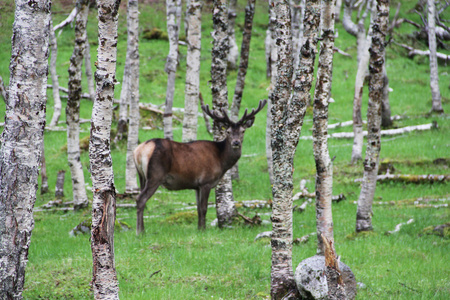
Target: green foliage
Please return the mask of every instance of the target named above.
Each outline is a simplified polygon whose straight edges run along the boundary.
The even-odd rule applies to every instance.
[[[121,299],[268,299],[270,288],[271,249],[269,240],[253,241],[258,233],[271,230],[271,225],[249,226],[238,224],[229,229],[221,230],[208,226],[205,232],[198,232],[195,209],[181,213],[177,209],[195,205],[195,193],[191,191],[171,192],[161,188],[148,203],[144,221],[147,232],[141,236],[135,236],[136,212],[132,209],[117,209],[117,219],[132,227],[129,231],[115,229],[115,257]],[[353,180],[362,177],[363,167],[361,163],[354,167],[349,164],[352,140],[329,139],[330,156],[335,157],[333,195],[344,193],[348,199],[332,206],[336,249],[342,260],[351,267],[358,281],[365,284],[367,288],[359,290],[358,299],[447,299],[450,292],[450,239],[436,235],[421,234],[424,228],[450,222],[449,208],[415,208],[414,201],[419,197],[449,198],[449,183],[420,184],[390,183],[377,185],[374,202],[390,203],[385,205],[373,204],[373,233],[355,235],[356,204],[361,188]],[[393,165],[399,174],[448,174],[450,121],[446,115],[428,115],[431,105],[428,58],[406,58],[404,50],[392,43],[387,48],[387,70],[391,89],[390,102],[393,115],[404,115],[410,117],[395,121],[395,128],[438,121],[439,129],[382,138],[381,159]],[[92,259],[89,235],[68,236],[72,229],[90,216],[89,209],[72,213],[50,212],[37,212],[29,254],[24,299],[87,299],[93,297],[89,285],[92,274]],[[265,110],[257,116],[254,126],[247,131],[239,164],[241,181],[232,183],[236,201],[255,199],[268,200],[272,198],[265,156]],[[351,120],[356,64],[355,39],[346,33],[339,22],[336,46],[354,56],[350,58],[335,53],[332,95],[336,102],[329,105],[329,123]],[[143,39],[144,29],[140,41],[140,101],[162,105],[165,101],[167,74],[163,71],[169,47],[167,40]],[[255,107],[260,99],[265,99],[270,82],[266,77],[264,43],[268,20],[266,3],[260,2],[256,8],[250,56],[242,107]],[[71,183],[66,151],[66,132],[45,131],[45,153],[50,190],[55,188],[57,171],[66,170],[64,193],[68,201],[72,198]],[[306,178],[308,191],[314,191],[315,173],[312,140],[300,140],[294,161],[294,193],[299,192],[299,181]],[[210,4],[204,3],[202,36],[201,91],[206,103],[211,103],[210,74],[212,21]],[[13,0],[0,2],[1,15],[0,48],[0,74],[8,85],[13,17]],[[68,26],[58,34],[58,73],[61,86],[67,87],[68,64],[73,48],[73,30]],[[140,3],[140,28],[166,28],[164,2]],[[293,238],[298,238],[316,231],[314,204],[310,204],[303,213],[294,212]],[[125,190],[125,143],[112,149],[115,184],[119,193]],[[122,82],[126,48],[126,9],[120,9],[117,72],[117,81]],[[141,110],[141,125],[157,128],[153,130],[140,130],[139,141],[162,136],[160,115]],[[175,90],[174,107],[184,107],[184,72],[186,60],[186,47],[180,47],[180,65]],[[293,249],[293,266],[316,253],[316,240],[313,235],[306,244],[295,245]],[[439,69],[444,111],[450,112],[449,67],[441,63]],[[93,69],[96,55],[97,31],[96,11],[91,8],[88,29]],[[54,24],[59,23],[72,8],[56,1],[51,9],[60,13],[54,15]],[[421,22],[417,15],[408,12],[416,1],[402,1],[402,8],[399,17]],[[242,209],[238,210],[248,216],[258,213],[265,222],[270,220],[269,209]],[[86,181],[91,187],[88,151],[82,151],[81,156]],[[302,136],[312,135],[312,112],[309,108],[302,129]],[[82,119],[91,119],[92,101],[82,100],[80,114]],[[413,28],[404,23],[393,37],[401,41]],[[403,226],[400,231],[389,236],[381,234],[412,218],[415,222]],[[82,124],[80,139],[88,146],[90,124]],[[54,199],[53,192],[37,196],[36,207]],[[238,73],[230,71],[228,86],[230,100]],[[52,92],[48,91],[47,122],[51,120],[53,109]],[[199,118],[199,139],[212,139],[206,132],[203,120]],[[174,123],[174,139],[181,141],[181,124]],[[245,3],[239,2],[237,24],[243,24],[243,8]],[[207,225],[215,218],[215,209],[209,209]],[[362,112],[367,110],[367,90],[365,86]],[[4,119],[5,103],[0,100],[0,118]],[[351,131],[351,127],[342,127],[329,132]],[[115,97],[119,99],[121,84],[116,86]],[[88,89],[83,76],[83,92]],[[242,37],[237,29],[238,46]],[[294,205],[301,205],[303,200],[298,200]],[[60,121],[66,121],[64,112]]]

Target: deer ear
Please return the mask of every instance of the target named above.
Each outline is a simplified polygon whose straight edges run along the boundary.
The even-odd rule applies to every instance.
[[[254,124],[255,118],[251,118],[251,119],[246,120],[243,125],[245,128],[249,128]]]

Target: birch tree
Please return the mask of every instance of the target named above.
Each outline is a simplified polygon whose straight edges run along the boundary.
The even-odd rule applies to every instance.
[[[367,115],[368,125],[366,156],[364,162],[364,172],[361,190],[358,202],[356,221],[356,232],[373,230],[372,223],[372,206],[376,185],[379,160],[379,156],[381,145],[381,105],[384,83],[384,75],[383,71],[384,65],[386,33],[387,33],[389,18],[389,0],[377,0],[377,14],[372,27],[373,32],[372,41],[372,45],[370,49],[369,86],[369,102]]]
[[[92,220],[91,237],[91,246],[93,258],[93,274],[92,285],[96,299],[118,299],[118,285],[114,259],[114,232],[116,197],[110,147],[110,137],[114,91],[117,53],[117,34],[118,12],[120,0],[98,0],[98,24],[99,28],[98,39],[96,82],[96,98],[93,108],[91,124],[91,132],[89,148],[90,165],[93,188]]]
[[[198,109],[198,105],[200,81],[200,72],[201,38],[201,17],[202,1],[198,0],[191,0],[187,6],[186,19],[187,43],[186,72],[185,97],[185,110],[183,122],[183,142],[189,142],[197,139]]]
[[[35,204],[45,122],[45,114],[50,27],[51,1],[30,2],[22,0],[16,0],[11,52],[9,90],[6,101],[5,122],[4,129],[1,135],[0,166],[0,299],[22,299],[25,277],[25,271],[28,260],[28,254],[34,222],[32,211]]]
[[[128,0],[127,11],[127,29],[128,33],[127,50],[129,61],[130,76],[128,85],[129,89],[128,93],[129,99],[129,116],[130,114],[127,141],[126,168],[125,175],[125,193],[139,193],[139,188],[137,182],[137,173],[133,157],[133,151],[138,145],[139,122],[140,118],[139,105],[139,71],[140,67],[139,62],[139,21],[138,0]]]
[[[90,44],[88,38],[86,38],[86,44],[84,56],[85,58],[85,72],[87,80],[90,99],[90,100],[94,102],[95,100],[95,89],[93,76],[91,64],[90,48]]]
[[[59,81],[56,69],[57,53],[57,40],[56,38],[52,20],[51,19],[50,30],[50,48],[51,52],[50,61],[50,71],[52,82],[53,102],[54,100],[53,113],[52,118],[50,122],[50,126],[57,126],[61,113],[62,106],[59,91]]]
[[[443,109],[441,101],[441,96],[439,88],[438,65],[437,61],[436,46],[436,35],[435,31],[436,25],[436,13],[435,0],[427,0],[428,14],[428,41],[430,53],[429,57],[430,59],[430,84],[432,99],[432,112],[443,113]]]
[[[165,71],[168,75],[168,76],[165,107],[163,123],[164,123],[164,137],[173,141],[173,129],[172,131],[173,114],[172,110],[175,87],[175,78],[178,61],[178,50],[179,28],[181,24],[181,0],[166,0],[167,16],[167,28],[170,48],[165,67]]]
[[[325,236],[332,245],[334,243],[333,232],[332,211],[331,207],[332,201],[333,165],[329,155],[327,138],[328,114],[328,105],[331,94],[333,58],[334,38],[334,0],[322,0],[322,22],[320,52],[313,106],[313,145],[316,168],[316,209],[317,231],[318,242],[317,251],[319,255],[324,255],[324,248],[322,236]]]
[[[212,102],[214,110],[219,111],[222,109],[228,109],[227,72],[227,57],[229,46],[229,41],[227,29],[228,22],[226,0],[214,0],[213,11],[213,26],[214,24],[211,71],[211,80]],[[219,228],[229,225],[232,221],[232,217],[236,215],[236,210],[233,196],[231,176],[230,171],[227,171],[216,187],[216,208]],[[226,131],[219,122],[214,121],[213,127],[214,141],[220,141],[226,139]]]
[[[301,49],[300,62],[295,75],[293,94],[291,99],[292,86],[291,82],[293,74],[291,29],[289,25],[291,16],[288,1],[275,1],[273,8],[276,16],[275,27],[278,58],[277,73],[277,78],[274,90],[270,96],[272,103],[271,115],[272,119],[272,146],[274,180],[272,192],[273,196],[272,219],[272,242],[271,299],[280,299],[295,291],[292,266],[292,202],[293,180],[293,160],[300,135],[304,117],[310,98],[310,93],[313,77],[319,24],[320,20],[320,0],[306,0],[304,22],[304,42]]]
[[[78,0],[77,4],[79,11],[76,18],[75,29],[75,37],[74,50],[70,59],[68,87],[68,98],[66,108],[67,140],[67,147],[68,161],[71,173],[73,197],[73,204],[76,209],[80,208],[87,207],[88,203],[88,199],[85,187],[85,183],[83,169],[80,158],[80,145],[79,135],[80,131],[79,122],[80,102],[82,87],[81,85],[82,73],[81,69],[85,51],[85,46],[87,38],[86,31],[86,27],[89,7],[88,9],[88,0]]]
[[[237,0],[229,0],[228,11],[228,31],[229,41],[228,64],[228,69],[232,70],[236,70],[238,67],[239,55],[239,51],[235,35],[235,21],[237,16],[236,9],[237,4]]]
[[[235,89],[232,102],[231,111],[231,120],[236,123],[239,119],[239,112],[241,104],[242,98],[243,93],[245,85],[245,79],[248,67],[249,54],[252,32],[253,18],[255,10],[255,0],[249,0],[245,9],[245,19],[244,24],[243,37],[241,46],[241,50],[240,61],[236,83]],[[232,179],[239,179],[238,162],[231,170],[232,175]]]

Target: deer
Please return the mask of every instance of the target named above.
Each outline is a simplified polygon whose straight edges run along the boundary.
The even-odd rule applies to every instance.
[[[215,121],[227,128],[225,140],[219,141],[198,140],[185,143],[176,142],[168,139],[153,138],[139,145],[134,151],[133,156],[140,183],[140,193],[136,199],[137,213],[137,224],[136,231],[138,235],[144,231],[143,213],[146,203],[161,185],[169,190],[180,190],[191,189],[196,191],[196,198],[199,230],[204,230],[210,190],[215,187],[219,181],[228,170],[235,165],[241,156],[242,146],[245,130],[251,127],[255,120],[255,116],[266,104],[268,100],[261,100],[257,108],[248,113],[248,109],[246,109],[241,119],[237,122],[231,121],[225,108],[219,111],[211,111],[208,105],[202,105],[202,110]]]

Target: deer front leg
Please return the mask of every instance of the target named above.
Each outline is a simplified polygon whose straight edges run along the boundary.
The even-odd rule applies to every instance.
[[[198,229],[200,230],[204,230],[206,226],[206,216],[208,205],[208,200],[211,188],[207,187],[202,187],[197,190],[196,191],[197,201],[198,221]]]
[[[147,181],[144,188],[143,188],[136,201],[137,211],[137,222],[136,231],[137,235],[138,235],[146,230],[144,228],[143,215],[146,203],[156,191],[159,186],[159,182],[151,183]]]

